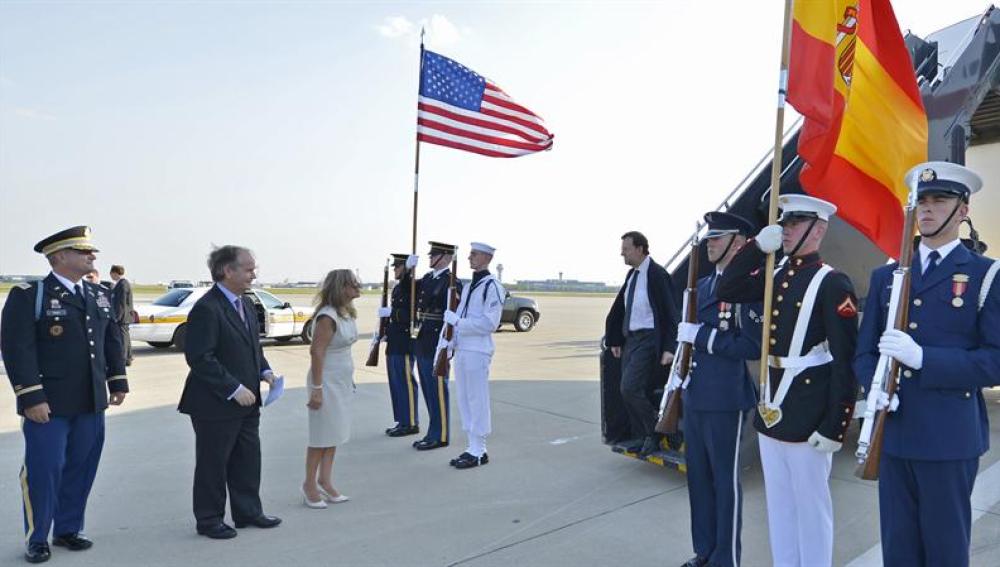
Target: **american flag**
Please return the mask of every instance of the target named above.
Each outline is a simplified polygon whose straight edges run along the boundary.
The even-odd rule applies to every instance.
[[[555,138],[545,127],[541,118],[526,108],[516,103],[503,91],[487,79],[455,61],[425,49],[420,79],[417,134],[418,140],[493,157],[515,157],[550,149]]]

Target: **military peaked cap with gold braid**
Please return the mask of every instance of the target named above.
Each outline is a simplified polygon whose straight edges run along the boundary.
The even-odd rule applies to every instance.
[[[34,251],[43,254],[47,256],[57,251],[65,249],[72,249],[84,251],[91,251],[95,252],[99,251],[91,240],[91,229],[87,226],[76,226],[56,233],[38,242],[34,247]]]

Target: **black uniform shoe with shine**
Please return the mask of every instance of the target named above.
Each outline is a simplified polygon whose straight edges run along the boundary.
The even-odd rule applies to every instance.
[[[695,556],[682,565],[681,567],[704,567],[708,565],[708,559],[699,556]]]
[[[196,526],[197,533],[212,539],[230,539],[237,536],[238,532],[230,526],[222,522],[218,523],[218,524],[206,526]]]
[[[52,543],[56,546],[65,547],[73,551],[77,551],[89,549],[93,544],[93,542],[79,533],[72,533],[58,536],[55,536]]]
[[[450,460],[449,463],[450,466],[455,466],[459,460],[461,460],[468,457],[469,458],[474,458],[471,454],[467,452],[463,452],[462,454],[455,458]]]
[[[44,542],[34,542],[27,545],[25,553],[25,560],[30,563],[40,563],[48,561],[51,556],[49,545]]]
[[[644,457],[648,456],[660,449],[660,438],[654,434],[650,436],[646,437],[640,450],[639,454]]]
[[[391,432],[399,428],[400,426],[398,423],[393,426],[385,429],[385,434],[389,436]]]
[[[386,434],[391,437],[399,437],[411,435],[419,433],[419,426],[398,426],[386,432]]]
[[[421,441],[414,444],[414,447],[419,451],[423,451],[435,449],[449,446],[449,442],[445,441],[441,441],[431,440],[426,439]]]
[[[457,459],[454,465],[456,469],[467,469],[487,464],[489,460],[488,456],[485,452],[481,457],[476,457],[468,453],[463,453],[463,455]]]
[[[277,526],[283,521],[279,518],[274,516],[268,516],[263,514],[253,519],[242,521],[236,521],[235,524],[236,528],[243,528],[248,526],[252,526],[260,528],[272,528]]]

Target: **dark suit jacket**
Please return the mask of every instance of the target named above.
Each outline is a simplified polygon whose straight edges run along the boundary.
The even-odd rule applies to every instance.
[[[669,276],[665,269],[650,257],[649,268],[647,274],[647,285],[648,299],[654,315],[654,327],[657,333],[660,352],[675,352],[678,318]],[[625,292],[630,280],[636,271],[631,269],[614,302],[606,321],[605,340],[608,346],[624,346],[623,326],[625,311]]]
[[[179,411],[198,419],[236,419],[257,413],[260,405],[260,384],[262,372],[271,369],[263,354],[257,333],[257,323],[253,308],[247,305],[246,299],[241,297],[241,303],[252,332],[243,321],[217,285],[194,304],[188,318],[185,351],[185,356],[190,369],[178,408]],[[229,398],[241,384],[255,394],[258,401],[254,406],[244,407]]]
[[[130,283],[127,279],[121,277],[111,290],[111,299],[118,324],[128,324],[132,322],[133,300],[133,296]]]

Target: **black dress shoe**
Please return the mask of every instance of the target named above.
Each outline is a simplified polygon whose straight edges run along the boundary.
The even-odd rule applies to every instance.
[[[28,544],[25,553],[25,558],[28,563],[40,563],[48,561],[51,556],[49,545],[44,542],[34,542]]]
[[[234,525],[238,528],[243,528],[248,526],[252,526],[260,528],[272,528],[277,526],[283,521],[278,517],[263,515],[263,514],[255,518],[245,521],[236,521]]]
[[[387,428],[385,429],[385,433],[386,435],[390,435],[390,433],[398,429],[400,426],[399,424],[395,424],[393,427]]]
[[[487,464],[489,460],[488,456],[485,452],[481,457],[476,457],[468,453],[464,453],[463,456],[456,460],[454,465],[456,469],[467,469]]]
[[[429,439],[426,437],[423,438],[412,442],[412,446],[415,448],[419,445],[424,443],[429,442]]]
[[[73,551],[77,551],[89,549],[93,544],[93,542],[84,536],[78,533],[72,533],[54,537],[53,541],[53,545],[67,548]]]
[[[391,437],[399,437],[411,435],[419,433],[419,426],[399,426],[388,431],[387,430],[387,435]]]
[[[626,451],[632,453],[636,453],[640,452],[642,447],[644,443],[644,438],[639,438],[637,439],[632,439],[624,441],[619,445]]]
[[[708,563],[708,559],[699,556],[695,556],[682,565],[681,567],[705,567]]]
[[[236,530],[224,523],[221,522],[217,524],[206,526],[196,526],[197,533],[212,539],[230,539],[236,537],[238,534]]]
[[[650,436],[646,437],[639,452],[640,456],[646,457],[660,449],[660,438],[654,434]]]
[[[450,460],[449,463],[450,466],[456,466],[456,465],[459,461],[464,459],[467,458],[474,458],[470,453],[464,452],[462,454],[455,458]]]
[[[425,439],[421,441],[414,444],[414,447],[419,451],[423,451],[435,449],[449,446],[449,442],[445,441],[438,441]]]

